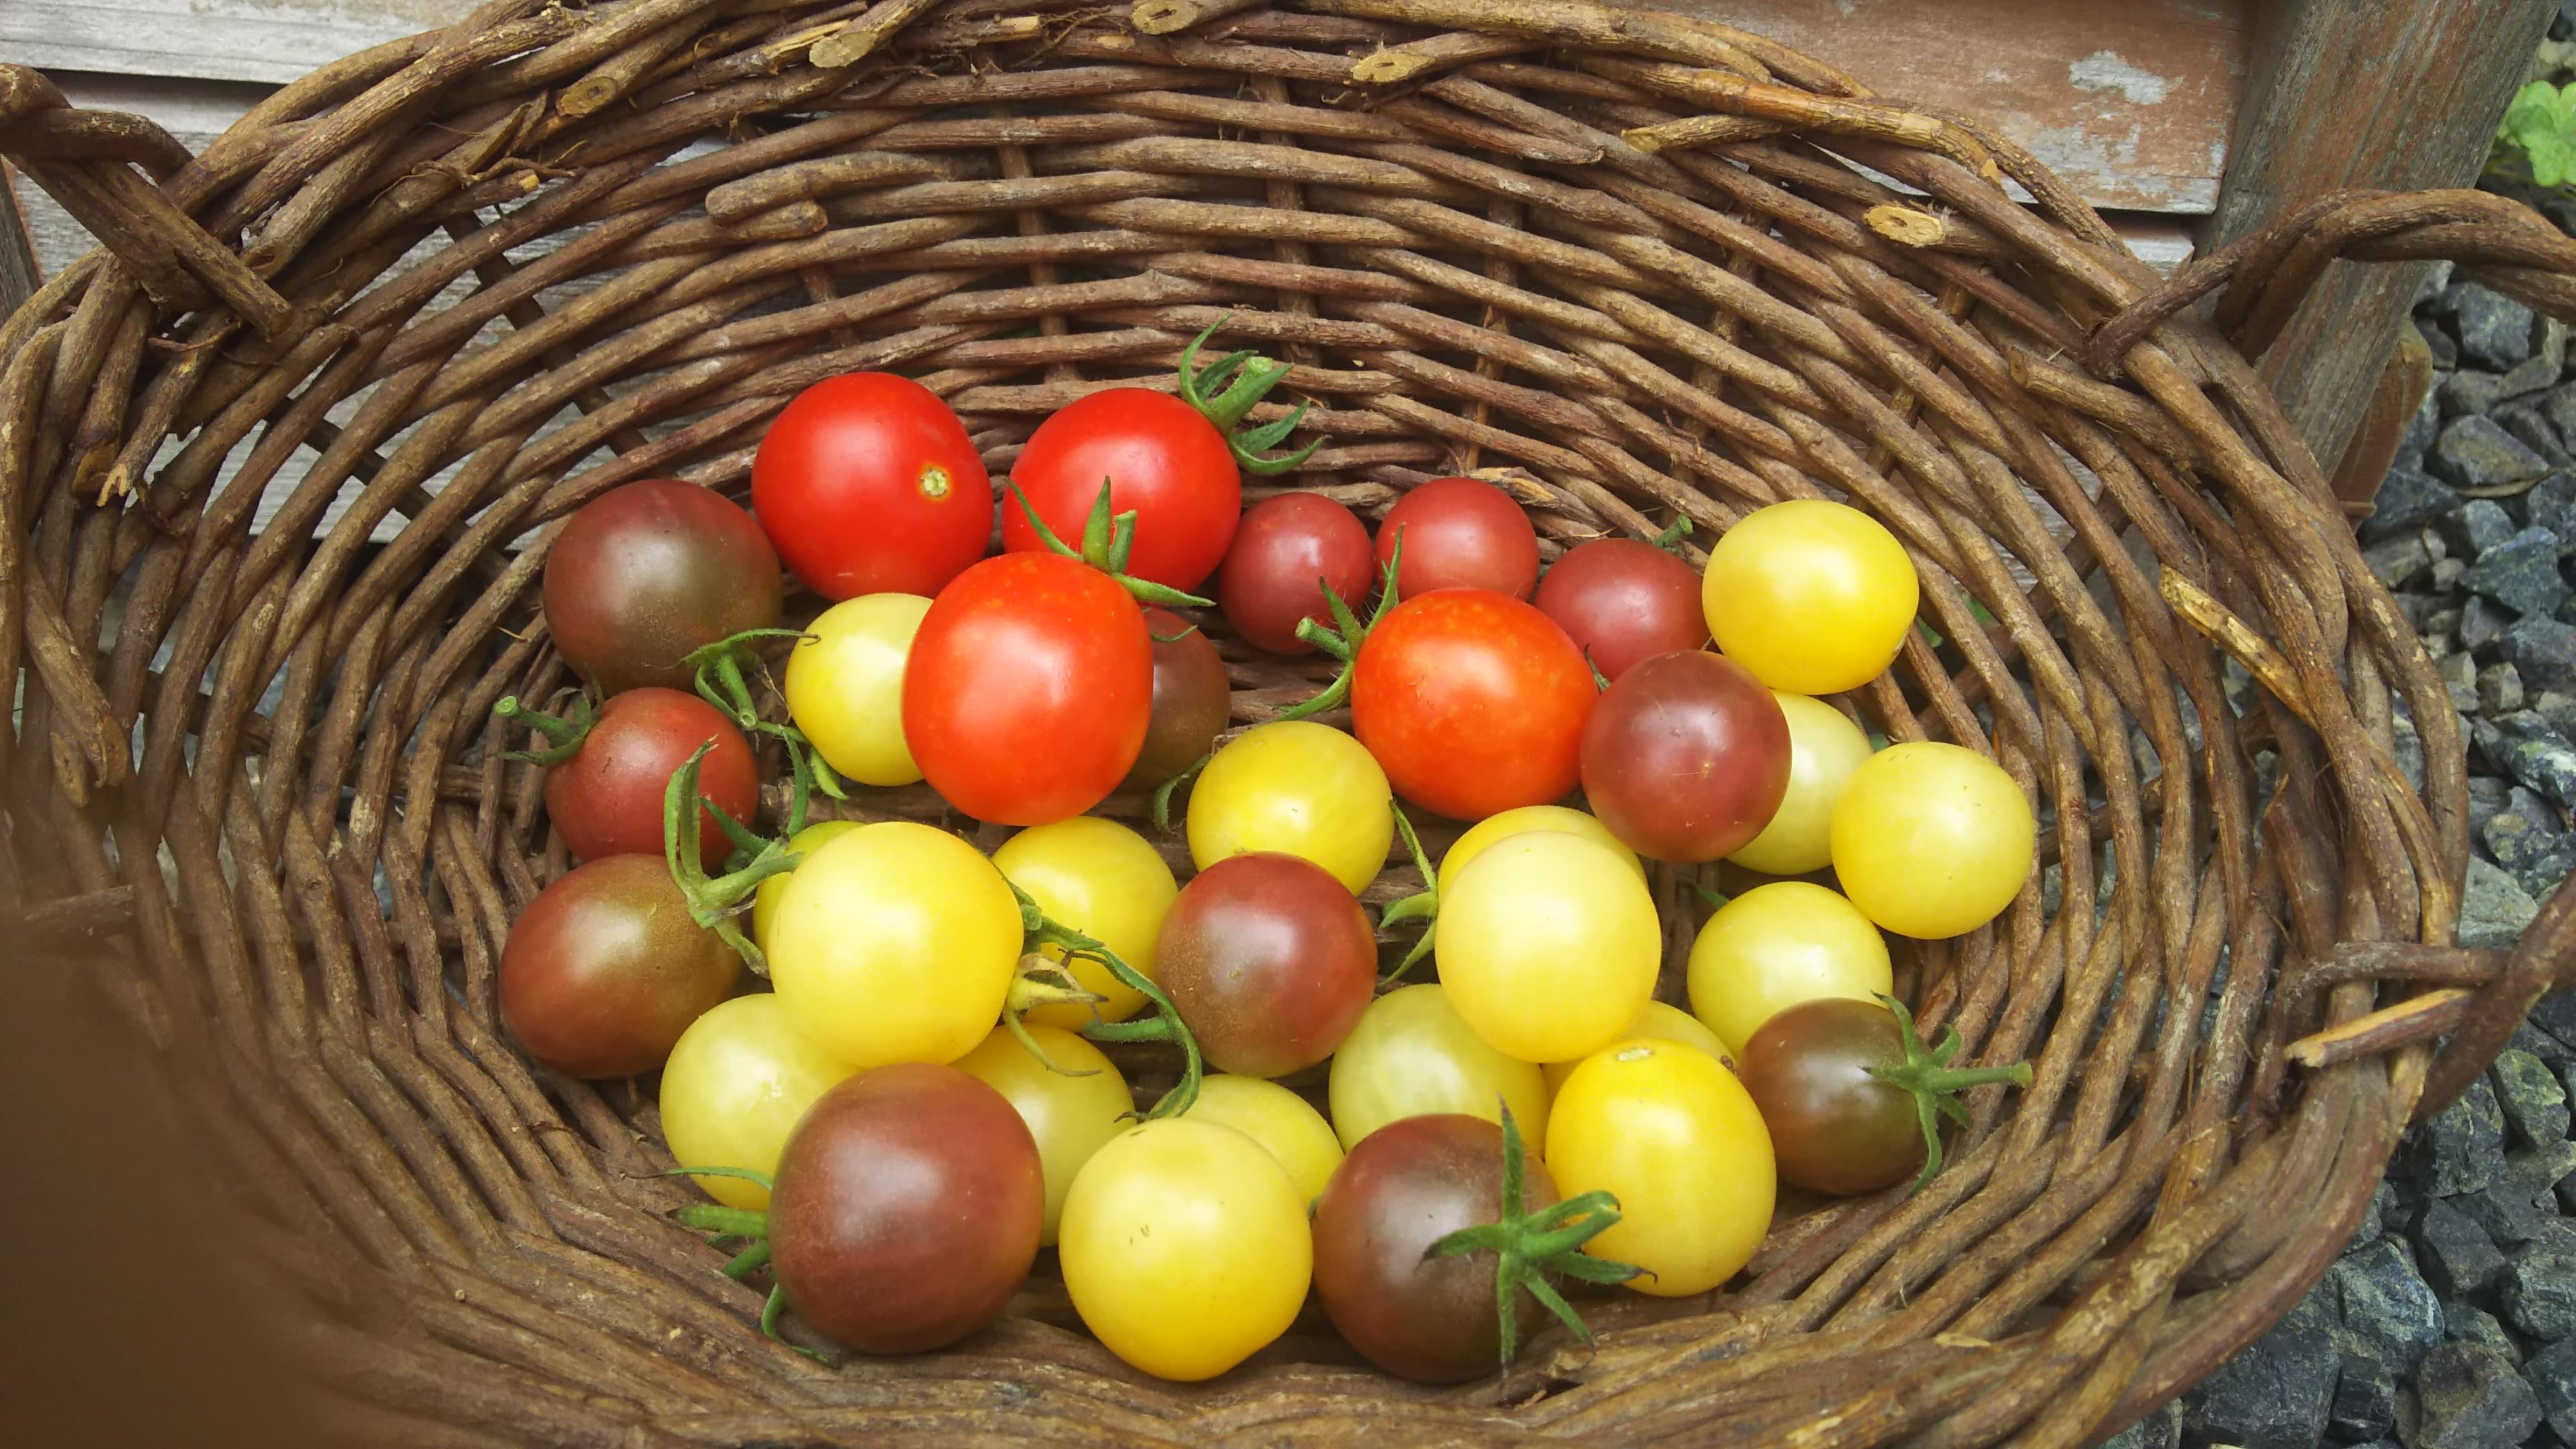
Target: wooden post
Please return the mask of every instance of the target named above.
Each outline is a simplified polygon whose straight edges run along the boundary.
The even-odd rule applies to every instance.
[[[13,190],[14,170],[0,162],[0,319],[8,316],[33,293],[40,283],[31,236],[20,211]]]
[[[2213,227],[2212,248],[2271,221],[2303,199],[2342,187],[2420,189],[2474,184],[2503,113],[2557,7],[2549,0],[2280,0],[2258,7],[2258,25]],[[2318,459],[2354,503],[2374,494],[2387,460],[2340,465],[2392,356],[2426,265],[2366,265],[2337,262],[2262,361],[2262,369]]]

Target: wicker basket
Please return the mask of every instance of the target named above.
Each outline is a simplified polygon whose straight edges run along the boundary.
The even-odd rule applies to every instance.
[[[1132,14],[1052,0],[629,0],[586,8],[495,0],[461,25],[356,55],[282,89],[196,158],[133,117],[72,111],[34,72],[0,66],[0,146],[110,243],[0,324],[0,679],[21,679],[25,712],[5,751],[12,943],[106,926],[92,969],[202,1087],[289,1250],[353,1436],[456,1443],[803,1444],[873,1433],[1109,1441],[1597,1438],[1742,1443],[2081,1444],[2188,1387],[2298,1300],[2349,1238],[2408,1119],[2459,1094],[2576,949],[2576,894],[2562,889],[2514,954],[2451,947],[2468,836],[2459,723],[2414,633],[2360,561],[2321,474],[2249,367],[2329,261],[2456,257],[2490,285],[2576,320],[2576,249],[2528,211],[2477,193],[2330,197],[2161,283],[2061,183],[1978,123],[1886,102],[1827,66],[1725,26],[1554,0],[1144,0]],[[717,1275],[722,1256],[676,1225],[646,1090],[561,1081],[527,1063],[494,1024],[493,965],[511,914],[566,865],[490,707],[561,683],[533,589],[553,522],[620,481],[667,473],[740,494],[763,423],[802,385],[854,368],[914,373],[953,403],[999,473],[1039,416],[1097,384],[1167,375],[1184,339],[1225,315],[1224,340],[1279,351],[1333,442],[1290,481],[1374,511],[1433,473],[1486,468],[1530,504],[1548,546],[1690,518],[1707,535],[1761,502],[1834,490],[1882,517],[1912,549],[1935,627],[1854,702],[1880,731],[1989,749],[2043,808],[2042,864],[2005,918],[1962,940],[1900,949],[1899,987],[1985,1061],[2033,1060],[2033,1088],[1981,1090],[1950,1167],[1928,1189],[1787,1210],[1744,1279],[1700,1300],[1599,1299],[1597,1350],[1546,1337],[1503,1379],[1429,1392],[1366,1370],[1313,1315],[1247,1368],[1198,1388],[1147,1381],[1082,1335],[1047,1264],[999,1325],[944,1355],[824,1367],[759,1335],[759,1292]],[[1227,643],[1239,726],[1304,697],[1320,676]],[[2390,749],[2393,694],[2420,728],[2427,776],[2411,791]],[[919,787],[865,795],[852,814],[941,817]],[[1656,888],[1685,948],[1693,872],[1659,869]],[[253,505],[286,466],[303,479],[260,532]]]

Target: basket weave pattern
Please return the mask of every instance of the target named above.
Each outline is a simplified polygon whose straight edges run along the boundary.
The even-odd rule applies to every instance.
[[[304,1338],[361,1431],[417,1443],[802,1444],[888,1431],[1097,1441],[1412,1438],[2081,1444],[2182,1390],[2294,1303],[2347,1241],[2408,1118],[2459,1093],[2576,948],[2576,898],[2563,889],[2515,954],[2452,947],[2468,822],[2457,719],[2414,633],[2358,557],[2322,475],[2250,368],[2329,260],[2442,257],[2558,316],[2576,319],[2576,249],[2526,210],[2472,193],[2329,197],[2162,282],[2035,161],[1972,121],[1894,104],[1812,59],[1720,25],[1543,0],[1148,0],[1133,13],[1051,3],[494,2],[460,25],[351,57],[284,88],[196,158],[133,118],[72,111],[34,73],[0,66],[0,146],[115,246],[65,270],[0,331],[0,677],[24,680],[19,730],[0,733],[17,931],[107,926],[94,968],[154,1039],[205,1070],[212,1122],[261,1192],[265,1253],[314,1300]],[[495,1023],[493,969],[512,914],[568,864],[490,706],[563,686],[534,589],[554,523],[621,481],[672,474],[741,496],[763,424],[802,386],[857,368],[913,373],[954,404],[997,474],[1048,410],[1107,382],[1163,384],[1186,338],[1223,318],[1217,342],[1279,354],[1330,443],[1290,480],[1375,512],[1426,476],[1487,469],[1529,505],[1548,548],[1688,517],[1707,536],[1763,502],[1832,492],[1883,518],[1913,554],[1933,628],[1853,702],[1875,730],[1989,750],[2044,809],[2040,873],[1997,923],[1952,943],[1899,944],[1899,987],[1982,1062],[2033,1061],[2034,1087],[1973,1094],[1974,1121],[1931,1186],[1787,1213],[1734,1290],[1691,1300],[1596,1300],[1597,1349],[1550,1332],[1503,1380],[1432,1392],[1367,1371],[1312,1314],[1250,1368],[1204,1388],[1147,1381],[1086,1338],[1043,1268],[999,1325],[948,1354],[826,1368],[759,1336],[759,1295],[663,1213],[695,1194],[668,1181],[646,1093],[560,1080],[523,1060]],[[1243,727],[1306,697],[1322,677],[1220,635]],[[1672,1000],[1698,873],[1658,867]],[[917,788],[857,792],[848,815],[947,819]],[[2427,775],[2411,790],[2390,752],[2392,691],[2420,728]],[[253,506],[290,460],[304,478],[256,535]],[[1373,904],[1418,887],[1393,863]]]

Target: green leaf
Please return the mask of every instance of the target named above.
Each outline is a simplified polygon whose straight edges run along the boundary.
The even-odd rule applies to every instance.
[[[2499,129],[2499,140],[2524,152],[2534,181],[2545,187],[2558,187],[2576,177],[2576,86],[2561,88],[2544,81],[2533,81],[2523,87],[2509,105]]]

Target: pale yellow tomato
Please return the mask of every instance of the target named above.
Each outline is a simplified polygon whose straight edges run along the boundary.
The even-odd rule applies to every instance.
[[[1388,1121],[1430,1113],[1464,1113],[1498,1123],[1505,1103],[1534,1142],[1546,1127],[1548,1094],[1538,1066],[1506,1056],[1484,1040],[1454,1010],[1442,985],[1426,983],[1399,989],[1373,1001],[1331,1061],[1328,1096],[1334,1130],[1346,1151]]]
[[[1555,1099],[1543,1156],[1565,1197],[1603,1189],[1617,1198],[1621,1220],[1586,1243],[1585,1252],[1648,1269],[1628,1286],[1656,1296],[1687,1296],[1719,1287],[1743,1268],[1767,1233],[1776,1199],[1776,1166],[1771,1140],[1757,1107],[1736,1076],[1703,1051],[1676,1042],[1636,1039],[1617,1043],[1578,1065]]]
[[[1882,750],[1854,773],[1833,813],[1831,833],[1834,868],[1852,903],[1886,930],[1919,938],[1948,938],[1977,928],[2003,912],[2030,878],[2036,837],[2036,819],[2026,796],[1999,764],[1975,751],[1944,743],[1912,742]]]
[[[901,722],[902,681],[911,643],[932,601],[912,594],[880,593],[842,600],[819,615],[789,655],[782,684],[790,716],[830,766],[844,776],[872,786],[897,786],[923,779],[906,743]]]
[[[1620,1033],[1620,1040],[1641,1038],[1672,1041],[1697,1048],[1732,1069],[1734,1060],[1716,1034],[1690,1013],[1659,1001],[1649,1001],[1639,1016]],[[1543,1064],[1542,1071],[1551,1093],[1561,1089],[1564,1082],[1586,1057]]]
[[[1135,1109],[1132,1094],[1117,1067],[1089,1041],[1057,1027],[1031,1024],[1026,1029],[1058,1071],[1041,1061],[1005,1027],[997,1027],[981,1044],[951,1065],[995,1087],[1017,1110],[1036,1141],[1042,1166],[1047,1201],[1041,1245],[1056,1242],[1064,1200],[1078,1171],[1099,1148],[1129,1125],[1122,1118]]]
[[[1750,1037],[1777,1012],[1810,1000],[1833,997],[1872,1001],[1893,989],[1891,958],[1883,936],[1850,902],[1829,889],[1802,881],[1780,881],[1759,886],[1732,899],[1704,924],[1689,957],[1687,985],[1693,1012],[1739,1060]]]
[[[1172,870],[1155,848],[1133,829],[1097,816],[1077,816],[1018,832],[996,851],[992,861],[1008,880],[1032,896],[1053,921],[1099,940],[1150,981],[1155,978],[1155,945],[1163,920],[1179,891]],[[1132,1015],[1146,1002],[1143,994],[1118,981],[1105,965],[1087,957],[1074,960],[1069,971],[1080,987],[1108,998],[1096,1007],[1100,1021],[1120,1021]],[[1030,1010],[1027,1020],[1076,1030],[1093,1019],[1091,1005],[1056,1003]],[[1044,953],[1061,961],[1064,951],[1051,945]]]
[[[1219,749],[1191,788],[1186,829],[1194,863],[1201,870],[1232,856],[1261,850],[1298,855],[1324,868],[1358,895],[1384,866],[1394,835],[1391,792],[1383,768],[1351,734],[1309,721],[1285,721],[1258,726]]]
[[[1584,1056],[1615,1040],[1652,997],[1661,962],[1662,936],[1652,896],[1631,862],[1593,840],[1566,832],[1538,831],[1497,840],[1468,864],[1442,893],[1434,945],[1441,980],[1458,1015],[1500,1052],[1528,1063]]]
[[[1871,754],[1867,736],[1841,712],[1814,697],[1773,691],[1788,723],[1791,743],[1790,781],[1780,806],[1762,832],[1727,859],[1752,870],[1778,876],[1803,875],[1824,869],[1831,861],[1830,826],[1832,810],[1849,778]]]
[[[1592,839],[1616,852],[1634,868],[1641,880],[1645,878],[1645,868],[1634,850],[1617,840],[1597,818],[1583,811],[1556,805],[1538,805],[1513,808],[1488,817],[1465,831],[1443,856],[1438,867],[1438,884],[1445,890],[1463,866],[1497,841],[1516,835],[1540,831],[1559,831]]]
[[[1773,689],[1819,696],[1856,688],[1878,675],[1895,657],[1919,609],[1919,578],[1903,547],[1882,524],[1853,508],[1818,498],[1774,503],[1745,516],[1714,544],[1702,582],[1702,606],[1717,646]]]
[[[769,946],[778,902],[784,895],[787,883],[794,872],[787,872],[765,878],[756,886],[753,915],[753,939],[765,952]],[[801,856],[810,854],[827,841],[857,828],[860,822],[844,820],[814,822],[798,832],[787,842],[791,851]]]
[[[858,1071],[817,1046],[791,1023],[779,997],[766,992],[729,999],[697,1018],[674,1046],[663,1068],[658,1101],[665,1137],[676,1162],[685,1167],[737,1167],[771,1175],[789,1133],[818,1096]],[[722,1204],[747,1209],[766,1209],[771,1193],[756,1183],[734,1177],[712,1176],[694,1179]]]
[[[1296,1185],[1303,1201],[1313,1202],[1345,1155],[1333,1129],[1320,1113],[1301,1096],[1271,1080],[1231,1074],[1211,1074],[1202,1080],[1198,1098],[1182,1117],[1215,1122],[1245,1133],[1274,1155]]]

